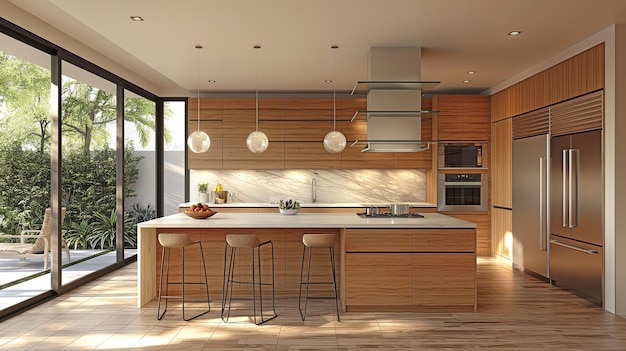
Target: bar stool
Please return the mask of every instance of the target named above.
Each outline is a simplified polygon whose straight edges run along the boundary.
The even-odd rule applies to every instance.
[[[337,316],[337,320],[340,321],[338,301],[338,296],[335,270],[334,247],[336,240],[336,234],[304,234],[302,240],[304,246],[302,260],[299,293],[299,300],[298,302],[300,314],[303,321],[306,319],[307,303],[309,298],[329,298],[327,297],[309,297],[309,285],[314,284],[333,284]],[[329,248],[330,262],[333,278],[333,282],[311,282],[310,280],[312,252],[314,248]],[[306,281],[303,281],[304,264],[307,247],[309,250],[307,268],[307,274]],[[304,312],[301,307],[302,295],[302,286],[306,285],[304,301]]]
[[[160,321],[167,311],[168,299],[182,299],[183,320],[188,321],[210,312],[210,301],[206,268],[203,250],[201,241],[193,241],[188,234],[172,233],[162,233],[157,236],[162,247],[161,272],[159,282],[159,289],[157,317]],[[190,318],[185,318],[185,284],[204,284],[206,292],[208,309]],[[203,281],[185,281],[185,248],[195,245],[199,244],[201,258],[203,271]],[[181,249],[181,262],[182,272],[181,281],[175,282],[170,282],[169,278],[171,251],[172,248],[177,249]],[[181,288],[181,295],[169,295],[169,284],[180,284]],[[167,265],[165,289],[165,295],[162,294],[163,290],[163,274],[166,249],[167,249]],[[165,298],[165,308],[161,314],[161,300]]]
[[[222,292],[222,310],[221,315],[223,321],[228,322],[230,315],[233,291],[233,284],[252,284],[253,310],[254,324],[259,325],[277,317],[275,309],[274,276],[274,250],[272,241],[268,241],[261,243],[257,235],[237,234],[227,234],[224,255],[224,280]],[[236,280],[234,275],[236,254],[238,248],[251,250],[252,274],[252,281],[247,281]],[[263,282],[261,274],[261,248],[266,245],[269,245],[271,249],[272,279],[271,283]],[[263,296],[262,294],[263,286],[271,286],[272,290],[272,316],[266,319],[263,312]],[[257,318],[256,286],[259,290],[260,310],[260,322]],[[226,265],[229,247],[231,248],[229,265],[227,270]],[[256,267],[257,272],[255,274],[255,250],[256,252]],[[226,300],[228,300],[228,311],[226,311]],[[254,278],[258,273],[258,281]]]

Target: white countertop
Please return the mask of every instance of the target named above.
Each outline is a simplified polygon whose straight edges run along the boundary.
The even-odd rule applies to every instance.
[[[139,228],[265,228],[416,228],[420,229],[431,228],[475,228],[477,224],[437,213],[422,213],[423,218],[382,217],[370,218],[361,218],[356,213],[299,213],[295,215],[284,215],[277,213],[223,213],[218,213],[206,219],[194,219],[180,213],[137,224]]]
[[[376,207],[388,207],[390,203],[301,203],[301,207],[306,208],[364,208],[373,206]],[[241,207],[239,208],[278,208],[278,203],[257,203],[235,202],[236,203],[212,204],[208,204],[212,208],[228,207],[233,208]],[[425,202],[398,202],[408,204],[412,207],[417,208],[435,208],[436,204]],[[188,207],[198,202],[188,202],[186,203],[179,204],[179,207]]]

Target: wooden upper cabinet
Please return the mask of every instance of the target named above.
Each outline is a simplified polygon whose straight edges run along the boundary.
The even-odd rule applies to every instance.
[[[270,143],[267,152],[260,154],[253,154],[248,150],[245,142],[248,134],[256,129],[257,104],[255,98],[201,98],[200,103],[200,127],[211,136],[211,147],[208,152],[200,154],[189,153],[188,160],[190,169],[279,169],[286,168],[309,169],[339,168],[354,169],[360,168],[385,169],[399,168],[404,169],[429,169],[432,164],[432,151],[428,150],[420,153],[362,153],[365,143],[351,146],[353,141],[367,139],[367,118],[362,115],[351,121],[357,110],[366,110],[367,102],[365,98],[343,98],[335,100],[331,98],[260,98],[258,102],[258,129],[267,135]],[[333,129],[343,132],[347,139],[347,147],[342,153],[334,154],[328,153],[323,146],[323,137]],[[189,100],[189,130],[196,129],[198,112],[197,99],[193,98]],[[430,116],[422,121],[422,139],[432,140],[433,120]],[[422,103],[426,109],[430,109],[432,99],[424,99]]]
[[[605,45],[602,43],[551,67],[492,95],[492,122],[515,116],[604,88],[604,55]]]
[[[491,105],[490,96],[478,95],[441,95],[433,98],[433,103],[434,109],[439,111],[437,118],[437,139],[441,141],[488,141],[490,137],[490,115]]]
[[[188,104],[188,132],[191,133],[199,129],[209,135],[211,141],[210,148],[204,153],[200,153],[188,152],[188,165],[190,169],[222,169],[222,152],[223,148],[222,127],[222,98],[203,98],[199,100],[196,98],[190,98]],[[200,113],[200,117],[198,122],[198,109]]]

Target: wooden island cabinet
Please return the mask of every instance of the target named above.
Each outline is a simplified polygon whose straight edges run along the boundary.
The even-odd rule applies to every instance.
[[[453,311],[476,311],[476,277],[475,273],[476,251],[475,229],[403,229],[391,230],[379,229],[347,229],[345,233],[345,303],[347,311],[411,311],[430,312]]]
[[[309,233],[336,233],[339,239],[336,244],[337,272],[341,301],[344,311],[396,311],[431,312],[436,311],[463,312],[476,310],[476,273],[475,224],[436,213],[423,212],[423,218],[362,218],[353,213],[300,213],[294,216],[284,216],[277,213],[219,213],[206,220],[192,219],[181,213],[156,219],[138,224],[138,308],[157,297],[161,249],[157,239],[158,233],[189,233],[194,240],[202,240],[212,299],[219,299],[222,285],[225,236],[232,233],[257,234],[262,241],[271,240],[274,244],[275,287],[277,297],[297,298],[302,255],[302,235]],[[328,252],[319,249],[313,269],[314,281],[332,281],[328,264]],[[272,273],[268,254],[262,257],[263,276]],[[198,253],[193,249],[185,253],[187,262],[199,262]],[[238,273],[245,279],[247,260],[240,261]],[[201,272],[199,263],[190,267],[189,271]],[[317,289],[313,294],[328,296],[328,292]],[[247,289],[234,294],[250,294]],[[171,272],[181,272],[176,268]]]

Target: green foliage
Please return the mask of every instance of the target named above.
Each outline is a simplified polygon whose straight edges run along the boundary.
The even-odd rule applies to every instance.
[[[69,153],[62,159],[62,204],[67,210],[63,229],[69,228],[67,235],[74,248],[82,248],[89,240],[88,228],[82,222],[93,223],[98,221],[97,213],[108,214],[115,210],[116,192],[115,180],[116,156],[114,150],[106,149],[92,152],[92,156],[77,152]],[[50,156],[34,151],[22,150],[15,147],[11,149],[1,150],[0,167],[0,232],[17,234],[23,229],[31,228],[40,223],[45,209],[50,206]],[[133,156],[132,150],[128,149],[125,152],[125,182],[124,197],[130,198],[135,196],[134,186],[138,179],[139,171],[137,166],[142,157]],[[131,236],[136,237],[133,219],[128,222]],[[130,243],[136,242],[136,238],[129,238]]]
[[[93,233],[88,238],[88,242],[92,248],[114,248],[116,240],[116,213],[113,209],[108,216],[102,213],[95,213],[95,220],[93,227]],[[124,215],[124,235],[125,247],[130,248],[136,248],[136,239],[134,222],[134,218],[126,213]]]
[[[132,205],[131,210],[129,216],[134,219],[135,224],[147,221],[156,218],[156,211],[149,203],[145,208],[136,203]]]
[[[207,193],[209,188],[209,183],[199,183],[197,186],[198,192],[201,193]]]
[[[84,221],[71,223],[70,228],[64,236],[65,241],[68,246],[73,249],[82,249],[87,248],[88,238],[92,231],[92,224],[86,220],[82,220]]]
[[[50,107],[50,87],[51,78],[49,70],[8,54],[0,51],[0,106],[6,110],[6,114],[0,114],[0,135],[4,136],[0,141],[0,147],[3,148],[9,145],[24,145],[24,147],[43,152],[49,149],[50,133],[49,129],[50,121],[49,115]]]

